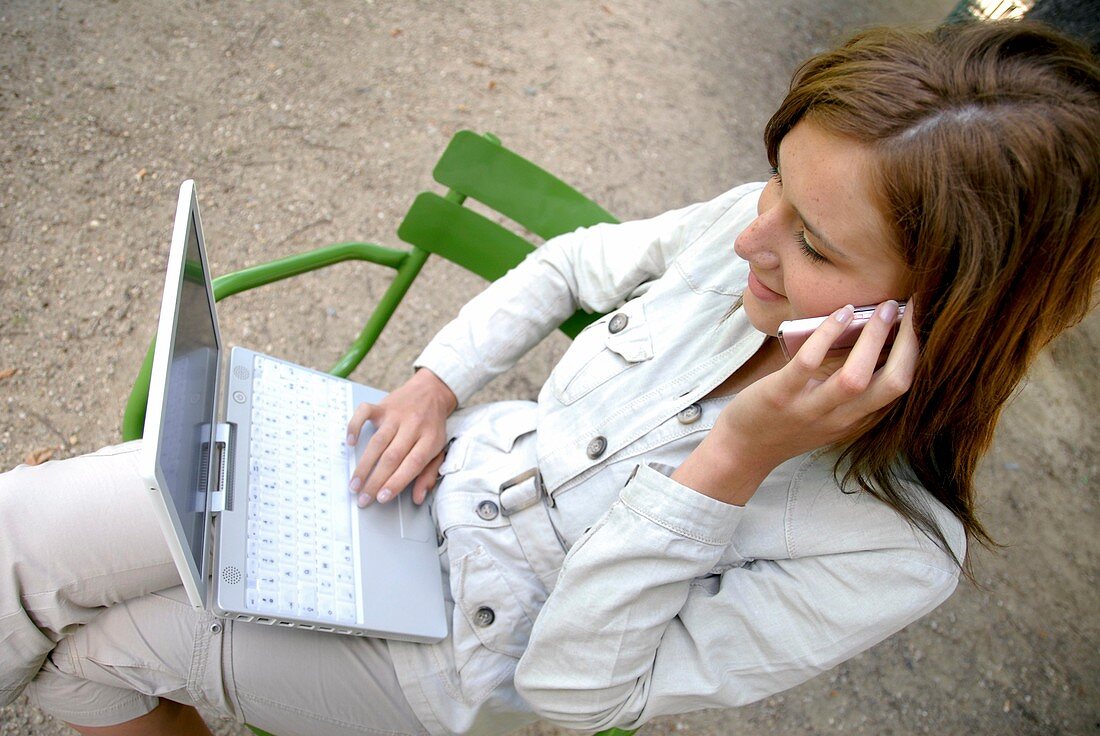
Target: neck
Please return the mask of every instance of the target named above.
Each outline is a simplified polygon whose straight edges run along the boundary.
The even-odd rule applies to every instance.
[[[708,394],[707,398],[720,397],[736,393],[758,380],[781,368],[785,363],[777,338],[768,337],[751,357],[712,391]]]

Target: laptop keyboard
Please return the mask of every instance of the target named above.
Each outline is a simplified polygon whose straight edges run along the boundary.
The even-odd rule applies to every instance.
[[[261,614],[310,619],[337,624],[355,624],[357,616],[355,558],[353,544],[353,501],[347,489],[350,449],[346,444],[346,429],[352,407],[351,388],[349,383],[257,355],[254,364],[249,470],[246,608]]]

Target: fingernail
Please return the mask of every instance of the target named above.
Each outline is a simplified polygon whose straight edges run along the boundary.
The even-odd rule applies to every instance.
[[[364,493],[359,495],[357,499],[357,505],[361,508],[365,508],[371,504],[375,500],[369,495]]]
[[[854,312],[854,306],[849,304],[834,312],[833,316],[839,323],[845,323],[852,319]]]
[[[898,313],[898,303],[893,300],[887,300],[879,305],[876,309],[876,316],[886,323],[891,324],[895,321]]]
[[[362,485],[362,480],[357,476],[353,476],[349,483],[349,491],[354,494],[358,492]]]
[[[386,503],[394,496],[391,490],[387,488],[383,488],[377,495],[377,500],[381,503]]]
[[[355,445],[357,442],[356,436],[352,433],[348,433],[346,440],[346,445]]]

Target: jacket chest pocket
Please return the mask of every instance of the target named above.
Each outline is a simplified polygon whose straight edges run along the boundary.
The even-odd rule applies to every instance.
[[[651,359],[654,354],[650,326],[646,319],[644,304],[641,299],[635,299],[591,325],[579,334],[552,373],[551,382],[556,399],[566,406],[573,403],[626,370]]]

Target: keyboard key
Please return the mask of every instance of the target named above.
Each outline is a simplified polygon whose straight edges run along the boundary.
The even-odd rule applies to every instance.
[[[337,601],[337,621],[349,623],[354,623],[356,620],[356,611],[354,603],[352,603]]]

